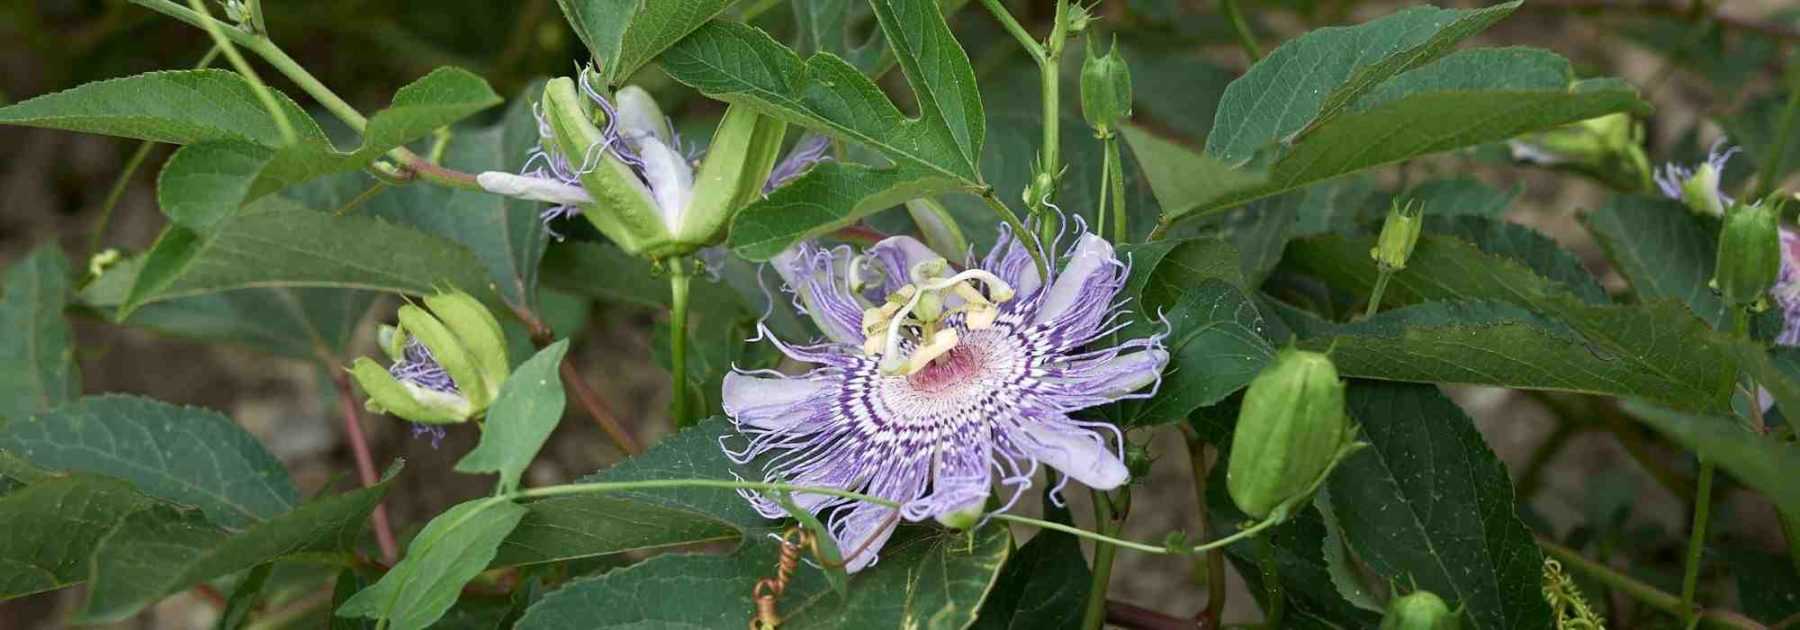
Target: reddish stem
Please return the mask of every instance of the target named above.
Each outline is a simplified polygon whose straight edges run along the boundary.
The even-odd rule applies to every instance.
[[[347,377],[340,372],[333,375],[333,381],[338,391],[338,398],[345,424],[345,428],[356,462],[362,486],[368,489],[379,482],[371,453],[361,427],[360,414]],[[398,559],[397,547],[383,503],[378,504],[373,511],[372,519],[377,542],[385,562],[391,565]]]
[[[1117,600],[1107,600],[1106,605],[1106,621],[1110,624],[1126,628],[1149,630],[1191,630],[1199,626],[1193,619],[1184,619]]]

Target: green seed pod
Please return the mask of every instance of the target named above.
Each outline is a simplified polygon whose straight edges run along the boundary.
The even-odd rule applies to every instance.
[[[1781,254],[1778,214],[1769,204],[1738,204],[1728,214],[1721,230],[1714,283],[1727,303],[1738,306],[1747,306],[1759,302],[1780,276]]]
[[[1382,271],[1397,271],[1405,268],[1406,263],[1412,252],[1421,233],[1423,206],[1409,201],[1404,207],[1396,201],[1391,207],[1379,236],[1376,246],[1369,252]]]
[[[1442,599],[1429,591],[1417,591],[1405,596],[1394,599],[1389,604],[1380,625],[1380,630],[1457,630],[1460,626],[1458,614],[1450,609]]]
[[[1116,40],[1105,56],[1098,55],[1091,37],[1088,41],[1087,52],[1081,72],[1080,91],[1083,116],[1099,137],[1110,137],[1118,124],[1129,117],[1132,109],[1132,83],[1128,65],[1119,53]]]
[[[1227,482],[1231,497],[1243,512],[1258,519],[1285,514],[1278,511],[1310,494],[1334,464],[1352,447],[1350,426],[1345,410],[1344,386],[1327,355],[1287,348],[1251,382],[1244,396],[1231,448]]]

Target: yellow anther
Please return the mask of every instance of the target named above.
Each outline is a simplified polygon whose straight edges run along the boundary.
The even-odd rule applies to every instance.
[[[956,285],[952,288],[953,292],[970,304],[983,305],[991,304],[989,299],[971,284],[964,282]]]
[[[944,258],[933,258],[916,263],[909,271],[910,279],[917,284],[927,284],[931,280],[941,277],[949,270],[949,263]]]
[[[999,315],[999,310],[991,305],[972,306],[965,310],[965,326],[972,330],[979,330],[991,327]]]
[[[905,374],[909,375],[917,373],[925,367],[932,361],[955,348],[959,342],[958,334],[952,329],[944,329],[935,334],[928,342],[916,349],[907,362]]]

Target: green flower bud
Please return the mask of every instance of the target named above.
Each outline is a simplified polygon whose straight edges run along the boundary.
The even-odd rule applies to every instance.
[[[1729,305],[1748,306],[1758,303],[1780,276],[1781,249],[1777,211],[1768,204],[1738,204],[1728,214],[1721,228],[1714,284]]]
[[[1395,271],[1403,269],[1415,246],[1421,232],[1423,206],[1410,201],[1402,207],[1396,200],[1391,207],[1378,238],[1376,246],[1370,252],[1372,257],[1383,271]]]
[[[1050,173],[1036,172],[1030,184],[1022,194],[1023,201],[1027,207],[1037,208],[1041,202],[1050,198],[1056,187],[1055,179]]]
[[[972,501],[957,509],[938,514],[935,518],[939,523],[951,529],[960,530],[966,530],[972,528],[980,522],[985,513],[985,499]]]
[[[1289,508],[1309,497],[1337,462],[1360,446],[1352,440],[1352,430],[1345,410],[1344,385],[1327,355],[1287,348],[1251,382],[1244,396],[1231,448],[1227,479],[1229,493],[1242,512],[1259,519],[1271,516],[1284,519]]]
[[[1087,47],[1087,52],[1081,72],[1080,91],[1083,116],[1099,137],[1110,137],[1118,124],[1129,117],[1132,109],[1132,86],[1129,67],[1120,54],[1115,40],[1106,55],[1099,56],[1090,37]]]
[[[473,297],[459,291],[447,291],[425,298],[429,310],[411,304],[403,305],[398,312],[399,326],[382,326],[377,333],[382,351],[397,365],[387,369],[366,357],[355,360],[349,372],[366,394],[368,408],[420,423],[456,423],[480,415],[493,400],[510,371],[504,336],[497,320]]]
[[[1681,197],[1684,204],[1694,211],[1713,216],[1723,216],[1726,212],[1720,194],[1720,170],[1710,161],[1696,166],[1692,175],[1681,182]]]
[[[1460,626],[1458,614],[1450,609],[1442,599],[1429,591],[1417,591],[1405,596],[1393,599],[1389,604],[1380,625],[1380,630],[1457,630]]]
[[[1651,181],[1651,167],[1642,147],[1643,127],[1629,114],[1617,113],[1586,120],[1526,136],[1510,142],[1513,157],[1519,160],[1586,173],[1612,184],[1626,189],[1644,186]]]
[[[1125,448],[1125,455],[1124,460],[1131,479],[1147,479],[1154,461],[1145,445],[1126,443]]]
[[[748,107],[732,104],[727,109],[713,136],[706,155],[695,178],[693,196],[672,228],[674,241],[687,250],[714,244],[723,238],[725,226],[735,212],[759,197],[779,157],[787,123],[760,114]]]
[[[906,201],[904,206],[923,237],[926,244],[935,252],[947,258],[960,258],[969,252],[969,244],[957,223],[944,206],[931,198],[920,198]]]

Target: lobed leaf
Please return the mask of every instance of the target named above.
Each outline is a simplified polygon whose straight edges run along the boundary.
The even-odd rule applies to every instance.
[[[853,224],[864,217],[908,200],[954,187],[948,179],[922,169],[904,166],[881,169],[852,163],[826,162],[814,166],[809,172],[739,211],[733,219],[729,243],[735,254],[753,261],[769,260],[794,244]]]

